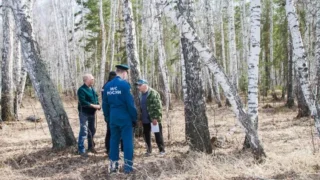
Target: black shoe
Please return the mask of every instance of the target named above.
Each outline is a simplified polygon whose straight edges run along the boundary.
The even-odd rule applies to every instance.
[[[94,154],[95,154],[99,153],[94,149],[96,148],[92,148],[87,150],[89,151],[87,152],[90,152]]]
[[[85,152],[81,153],[79,153],[80,156],[84,158],[88,158],[89,157],[87,153]]]

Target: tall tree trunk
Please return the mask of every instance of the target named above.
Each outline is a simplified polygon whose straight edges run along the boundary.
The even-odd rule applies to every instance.
[[[316,19],[316,46],[315,50],[317,66],[317,73],[316,78],[317,76],[317,97],[318,103],[320,100],[320,1],[318,1],[317,4],[317,10],[318,8]]]
[[[185,126],[186,138],[188,141],[190,148],[195,151],[199,151],[208,153],[212,153],[212,149],[210,141],[210,135],[208,125],[208,121],[206,113],[206,106],[204,96],[204,90],[201,75],[200,57],[198,51],[192,45],[185,37],[181,36],[182,53],[183,55],[185,70],[185,74],[186,92],[184,101],[185,107]],[[193,0],[182,0],[179,8],[181,12],[185,17],[187,22],[190,23],[191,27],[194,27],[191,19],[193,19]]]
[[[170,89],[168,76],[168,72],[166,62],[167,61],[164,43],[163,32],[163,27],[161,19],[161,15],[158,15],[158,17],[156,17],[156,26],[155,33],[157,37],[157,45],[159,57],[159,63],[158,61],[160,72],[160,74],[163,86],[163,90],[165,98],[164,97],[166,108],[166,117],[168,132],[168,138],[170,141],[171,137],[171,119],[169,119],[169,109],[171,101],[170,94]],[[157,9],[157,14],[160,14],[158,8]],[[153,4],[154,2],[154,0],[153,0]]]
[[[208,67],[214,75],[218,82],[221,86],[224,91],[225,95],[229,100],[232,106],[232,110],[236,115],[238,119],[245,129],[248,134],[249,134],[251,147],[256,158],[261,158],[265,156],[264,150],[258,136],[257,132],[254,127],[249,117],[245,112],[240,98],[236,91],[231,84],[227,77],[218,64],[216,58],[212,54],[210,50],[205,46],[192,27],[183,15],[183,8],[181,8],[181,3],[173,0],[170,4],[166,1],[161,0],[157,0],[158,3],[164,5],[160,8],[163,9],[166,16],[167,16],[180,28],[182,37],[186,39],[198,51],[200,58],[203,64],[207,65]]]
[[[110,7],[112,8],[111,12],[112,12],[110,21],[111,25],[111,51],[110,66],[110,70],[114,69],[113,68],[114,55],[115,49],[115,26],[116,16],[118,8],[117,7],[118,1],[111,1],[112,6]]]
[[[26,82],[27,76],[27,71],[25,66],[25,60],[23,60],[21,70],[20,80],[18,86],[17,84],[16,92],[14,108],[16,116],[17,119],[20,120],[19,113],[20,108],[22,104],[22,101],[25,89]]]
[[[76,142],[75,138],[68,120],[68,118],[62,104],[61,99],[53,83],[50,78],[46,68],[44,62],[41,58],[37,43],[34,39],[32,32],[33,31],[32,26],[29,19],[30,15],[26,14],[24,10],[29,8],[23,5],[20,0],[16,0],[16,5],[15,9],[20,10],[15,12],[15,17],[17,26],[16,31],[17,29],[21,42],[23,55],[25,60],[28,73],[32,82],[34,88],[40,101],[46,117],[48,125],[52,140],[53,148],[56,149],[61,149],[65,148],[69,146],[74,146]]]
[[[299,80],[299,77],[296,77],[296,94],[298,106],[298,113],[297,118],[305,117],[309,117],[310,115],[310,111],[303,95],[303,94]]]
[[[224,13],[223,8],[223,4],[224,0],[220,0],[220,5],[221,3],[220,7],[221,11],[220,9],[220,21],[219,25],[220,24],[221,39],[222,53],[221,51],[222,55],[223,69],[226,74],[227,72],[227,68],[226,59],[225,54],[226,56],[225,49],[225,44],[224,29],[224,24],[223,17]]]
[[[102,40],[101,52],[101,56],[100,73],[100,80],[99,89],[101,89],[101,88],[105,82],[105,75],[106,57],[106,32],[104,23],[103,10],[103,1],[101,0],[99,0],[99,14],[100,24]]]
[[[236,51],[237,53],[236,46],[236,39],[234,19],[234,9],[233,0],[229,0],[228,9],[228,25],[229,31],[228,29],[229,34],[228,39],[229,37],[229,73],[233,84],[236,89],[238,86],[238,75],[237,60],[237,56]]]
[[[293,59],[292,39],[290,36],[288,39],[288,68],[287,85],[287,100],[286,105],[288,108],[292,108],[294,105],[293,82],[293,66],[294,68]]]
[[[203,91],[202,84],[200,76],[200,72],[199,55],[197,51],[187,39],[183,38],[181,39],[186,72],[185,74],[187,89],[185,101],[185,114],[186,128],[185,130],[187,139],[189,140],[189,145],[192,150],[205,152],[208,153],[212,153],[212,149],[210,141],[210,135],[208,127],[208,121],[206,113],[206,106],[203,95]]]
[[[261,15],[261,4],[260,0],[252,0],[250,3],[251,14],[250,15],[250,42],[251,40],[250,47],[249,57],[248,64],[248,115],[256,131],[258,130],[258,96],[259,88],[258,90],[259,70],[259,56],[261,51],[260,44],[260,29],[261,23],[260,25]],[[244,146],[244,148],[246,148],[250,147],[249,139],[249,135],[247,134],[246,134]]]
[[[14,57],[13,72],[14,90],[14,103],[13,105],[14,109],[14,113],[15,119],[19,120],[18,113],[19,115],[18,108],[19,104],[18,103],[18,90],[21,78],[22,63],[21,54],[21,46],[19,37],[15,36],[14,39],[14,46],[15,50]]]
[[[12,12],[11,7],[12,9],[12,4],[11,0],[3,0],[3,19],[2,17],[3,23],[3,37],[2,60],[2,71],[1,69],[2,75],[1,82],[2,86],[1,95],[1,112],[2,120],[5,121],[11,121],[15,120],[14,116],[13,101],[13,79],[12,75],[13,67],[13,54],[14,50],[13,43],[14,41],[13,24],[14,26]]]
[[[273,54],[273,11],[274,9],[273,0],[270,0],[270,15],[269,19],[270,25],[270,36],[269,34],[270,41],[269,39],[270,46],[269,44],[270,52],[270,64],[271,68],[270,73],[270,84],[272,92],[272,96],[274,100],[278,100],[278,98],[275,92],[275,84],[276,86],[275,79],[275,72],[274,67]]]
[[[133,16],[132,5],[131,0],[123,0],[123,12],[125,24],[126,42],[126,46],[127,60],[130,67],[130,74],[131,82],[133,83],[137,82],[140,77],[140,69],[138,53],[137,50],[136,39],[135,20],[134,22]],[[140,106],[139,103],[139,98],[138,93],[139,95],[137,88],[133,88],[132,90],[135,102],[137,108],[138,110]]]
[[[302,91],[305,99],[311,112],[310,112],[313,117],[314,117],[316,130],[317,128],[318,135],[320,138],[320,109],[318,103],[315,99],[315,97],[311,91],[309,81],[308,82],[309,75],[309,71],[306,59],[306,55],[302,41],[301,35],[299,29],[299,25],[296,12],[295,11],[292,0],[286,0],[286,12],[288,19],[288,23],[290,28],[293,45],[294,53],[297,57],[297,61],[295,62],[295,66],[298,72],[299,81],[301,86]]]

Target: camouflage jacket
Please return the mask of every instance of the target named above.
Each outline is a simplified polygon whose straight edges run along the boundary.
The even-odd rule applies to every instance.
[[[160,123],[161,123],[162,115],[162,104],[161,100],[160,95],[157,91],[149,87],[147,98],[147,109],[151,122],[154,118],[155,119]],[[142,98],[140,93],[140,103]]]

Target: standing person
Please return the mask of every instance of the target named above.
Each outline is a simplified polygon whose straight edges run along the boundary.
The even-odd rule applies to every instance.
[[[109,156],[110,148],[110,138],[111,136],[110,123],[106,117],[105,115],[105,121],[107,125],[107,129],[105,139],[105,146],[106,152]],[[107,83],[111,81],[115,76],[116,78],[116,73],[115,71],[111,71],[110,70],[109,75],[107,82],[104,85],[101,90],[101,96],[103,100],[103,93],[105,86],[106,88]],[[123,144],[121,139],[121,151],[123,151]]]
[[[84,141],[87,137],[88,139],[88,152],[97,153],[95,149],[95,144],[93,139],[96,131],[95,126],[95,116],[96,110],[100,110],[101,108],[98,101],[98,96],[94,89],[93,90],[94,78],[91,74],[86,74],[83,76],[83,80],[84,84],[79,88],[77,92],[78,98],[78,107],[80,123],[80,129],[78,141],[78,150],[79,154],[85,157],[87,157],[87,156],[84,145]]]
[[[159,132],[154,133],[156,141],[159,151],[160,154],[163,155],[165,154],[164,141],[163,143],[162,126],[161,122],[162,116],[162,106],[160,97],[159,93],[155,90],[148,86],[148,82],[145,80],[141,79],[134,83],[138,86],[137,87],[140,92],[140,104],[142,115],[142,119],[144,138],[147,145],[147,149],[146,156],[148,156],[152,153],[151,138],[151,123],[154,125],[159,125]]]
[[[135,126],[137,118],[137,112],[134,103],[133,97],[130,92],[130,85],[126,80],[128,77],[128,73],[129,67],[126,65],[116,65],[116,72],[117,76],[105,86],[104,90],[103,101],[103,110],[104,114],[110,123],[111,134],[110,145],[110,172],[116,172],[118,168],[119,152],[119,145],[120,137],[123,141],[124,151],[124,172],[129,173],[133,171],[133,126]]]

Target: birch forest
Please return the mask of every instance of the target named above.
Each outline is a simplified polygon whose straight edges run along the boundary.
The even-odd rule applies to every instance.
[[[0,0],[0,78],[0,101],[0,179],[169,179],[231,179],[235,180],[254,179],[320,179],[320,83],[320,0]],[[162,116],[163,138],[167,153],[163,156],[153,153],[150,158],[144,156],[146,148],[141,125],[135,126],[133,173],[129,174],[120,173],[109,174],[109,158],[105,151],[105,137],[107,130],[103,111],[97,111],[95,145],[98,152],[83,160],[77,153],[77,142],[80,126],[77,93],[78,88],[83,85],[83,76],[88,73],[94,75],[94,88],[99,96],[99,103],[102,104],[101,90],[108,79],[109,72],[116,70],[115,65],[125,64],[130,67],[128,80],[138,113],[138,121],[141,120],[139,92],[134,83],[142,78],[160,94],[162,103]],[[156,152],[156,142],[153,137],[153,146]],[[120,152],[120,159],[125,157]]]

